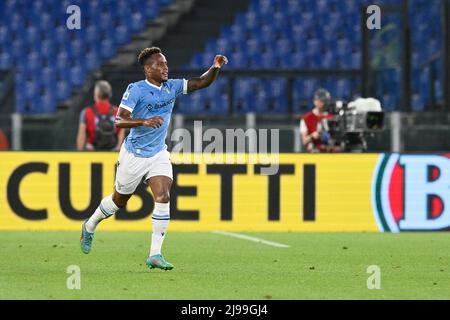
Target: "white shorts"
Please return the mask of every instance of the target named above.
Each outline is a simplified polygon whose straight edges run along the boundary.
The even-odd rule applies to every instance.
[[[137,157],[132,153],[128,152],[123,142],[120,152],[118,160],[115,183],[115,188],[118,193],[126,195],[133,194],[136,189],[141,182],[145,181],[154,176],[166,176],[173,179],[172,170],[172,166],[170,160],[170,153],[165,149],[159,152],[152,157],[148,158]]]

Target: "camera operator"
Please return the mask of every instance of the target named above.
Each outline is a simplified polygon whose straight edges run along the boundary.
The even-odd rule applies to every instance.
[[[302,139],[302,142],[307,152],[313,153],[322,152],[338,152],[337,147],[332,143],[328,123],[328,119],[332,119],[332,115],[329,115],[326,109],[327,104],[331,101],[331,94],[326,90],[322,88],[315,92],[313,101],[314,105],[314,109],[303,116],[300,123],[300,131]]]

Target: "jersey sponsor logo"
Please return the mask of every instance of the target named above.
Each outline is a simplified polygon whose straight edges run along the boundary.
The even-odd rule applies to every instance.
[[[380,156],[372,182],[372,200],[375,217],[381,231],[399,232],[404,231],[421,231],[450,230],[450,154],[442,155],[415,155],[385,154]]]
[[[146,107],[148,110],[159,109],[163,108],[174,103],[175,102],[175,98],[173,98],[164,102],[162,102],[155,104],[148,104]]]

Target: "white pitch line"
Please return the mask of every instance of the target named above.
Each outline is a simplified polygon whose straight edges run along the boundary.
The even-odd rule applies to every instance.
[[[233,237],[237,238],[254,242],[263,244],[280,248],[289,248],[290,246],[288,245],[270,241],[258,238],[240,234],[222,231],[212,231],[212,233],[217,234]]]

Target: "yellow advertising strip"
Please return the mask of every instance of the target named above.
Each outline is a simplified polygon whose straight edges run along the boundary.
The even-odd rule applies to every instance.
[[[259,158],[254,159],[254,155],[221,155],[213,159],[203,158],[201,154],[180,155],[172,153],[171,157],[176,177],[171,198],[171,231],[210,231],[214,230],[241,231],[378,231],[372,208],[371,188],[374,171],[379,158],[379,154],[326,154],[322,155],[294,154],[281,154],[277,157],[281,168],[276,176],[260,175]],[[1,152],[0,157],[0,230],[80,230],[81,221],[91,214],[102,198],[112,193],[117,153],[31,152]],[[100,230],[151,230],[151,211],[145,209],[153,205],[149,191],[142,189],[140,194],[132,197],[126,208],[129,212],[114,216],[101,224]]]

